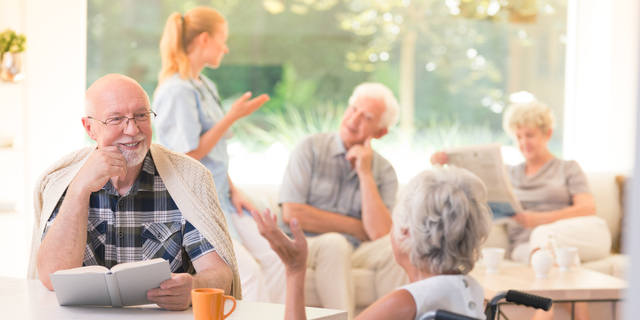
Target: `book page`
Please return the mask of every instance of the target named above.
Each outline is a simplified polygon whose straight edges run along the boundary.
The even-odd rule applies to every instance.
[[[98,273],[103,274],[109,271],[110,270],[103,266],[99,266],[95,265],[97,266],[87,266],[78,268],[63,270],[56,271],[54,274],[74,274],[93,273]]]
[[[503,218],[508,218],[523,210],[513,191],[505,166],[502,161],[501,144],[484,145],[445,149],[444,151],[447,155],[449,159],[448,164],[454,166],[466,169],[472,172],[484,182],[487,189],[488,203],[492,210],[494,217],[494,222],[502,222]]]
[[[57,272],[50,276],[59,305],[64,306],[79,305],[102,306],[111,306],[111,302],[105,280],[104,273],[88,273],[60,274]]]
[[[157,259],[145,260],[137,261],[133,262],[121,263],[116,265],[111,268],[111,271],[114,272],[131,268],[143,267],[143,266],[155,264],[160,263],[165,260],[161,258],[155,258]],[[105,271],[109,271],[108,269]]]
[[[117,266],[112,267],[113,276],[116,277],[120,293],[120,296],[123,306],[129,306],[154,303],[147,299],[147,291],[159,287],[162,282],[171,279],[171,274],[168,261],[159,258],[147,261],[150,263],[139,264],[133,267],[119,268],[119,270],[115,270]],[[134,263],[126,263],[133,265]]]

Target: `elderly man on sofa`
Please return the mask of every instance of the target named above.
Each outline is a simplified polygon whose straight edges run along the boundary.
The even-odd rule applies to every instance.
[[[148,95],[136,81],[126,76],[112,74],[100,78],[86,91],[86,116],[81,120],[88,135],[97,142],[97,147],[89,147],[73,152],[57,162],[41,176],[36,186],[35,227],[29,271],[29,278],[39,278],[48,289],[53,290],[49,274],[62,270],[91,265],[102,265],[110,268],[119,263],[157,258],[168,259],[173,277],[162,283],[161,287],[147,291],[148,299],[169,310],[185,310],[191,305],[191,288],[208,287],[220,288],[240,299],[241,291],[237,267],[225,220],[219,205],[211,173],[196,160],[151,142],[153,113],[150,108]]]
[[[376,295],[379,297],[407,282],[406,275],[394,261],[389,236],[391,225],[391,211],[394,205],[398,185],[396,173],[390,163],[370,147],[370,140],[382,138],[398,118],[398,102],[388,88],[378,83],[363,83],[354,90],[342,120],[339,132],[314,134],[303,139],[293,151],[283,179],[279,201],[282,208],[282,218],[287,223],[295,216],[308,237],[309,252],[308,267],[314,269],[318,295],[323,307],[348,311],[351,319],[355,313],[355,291],[351,268],[366,268],[376,270]]]

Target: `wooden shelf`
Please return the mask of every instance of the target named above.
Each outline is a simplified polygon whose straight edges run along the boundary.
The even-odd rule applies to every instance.
[[[0,216],[3,216],[1,217],[9,219],[14,218],[23,218],[24,216],[22,212],[16,211],[0,211]]]
[[[8,87],[6,88],[15,87],[22,87],[25,83],[24,78],[23,81],[15,82],[9,82],[1,80],[0,81],[0,87]]]
[[[8,147],[3,147],[5,148],[0,148],[0,155],[4,154],[9,155],[22,155],[24,151],[24,150],[20,148]]]

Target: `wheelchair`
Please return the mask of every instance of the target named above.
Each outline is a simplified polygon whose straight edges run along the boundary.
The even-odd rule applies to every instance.
[[[497,307],[499,302],[504,298],[507,302],[543,310],[549,311],[552,306],[553,302],[551,299],[527,293],[514,290],[508,290],[510,291],[497,293],[487,304],[485,311],[486,320],[494,320],[497,315]],[[442,310],[437,311],[431,311],[424,314],[418,320],[480,320],[478,319]]]

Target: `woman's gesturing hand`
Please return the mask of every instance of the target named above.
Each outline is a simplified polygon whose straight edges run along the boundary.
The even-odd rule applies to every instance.
[[[267,94],[263,94],[253,99],[249,100],[253,94],[250,92],[246,92],[238,99],[233,103],[229,111],[229,115],[232,115],[236,120],[245,117],[249,115],[255,111],[259,108],[265,103],[271,99]]]
[[[435,153],[431,156],[430,161],[432,165],[443,165],[447,163],[449,159],[448,158],[447,154],[444,152],[440,151]]]
[[[272,216],[268,208],[262,214],[257,211],[253,211],[252,214],[255,220],[261,235],[269,241],[271,247],[278,255],[286,267],[287,273],[306,272],[308,251],[306,239],[297,219],[293,218],[290,223],[290,227],[294,236],[294,240],[292,240],[277,227],[275,216]]]
[[[243,209],[245,209],[249,212],[257,211],[252,202],[247,198],[245,194],[238,189],[232,186],[230,194],[230,199],[237,212],[239,216],[243,216]]]

